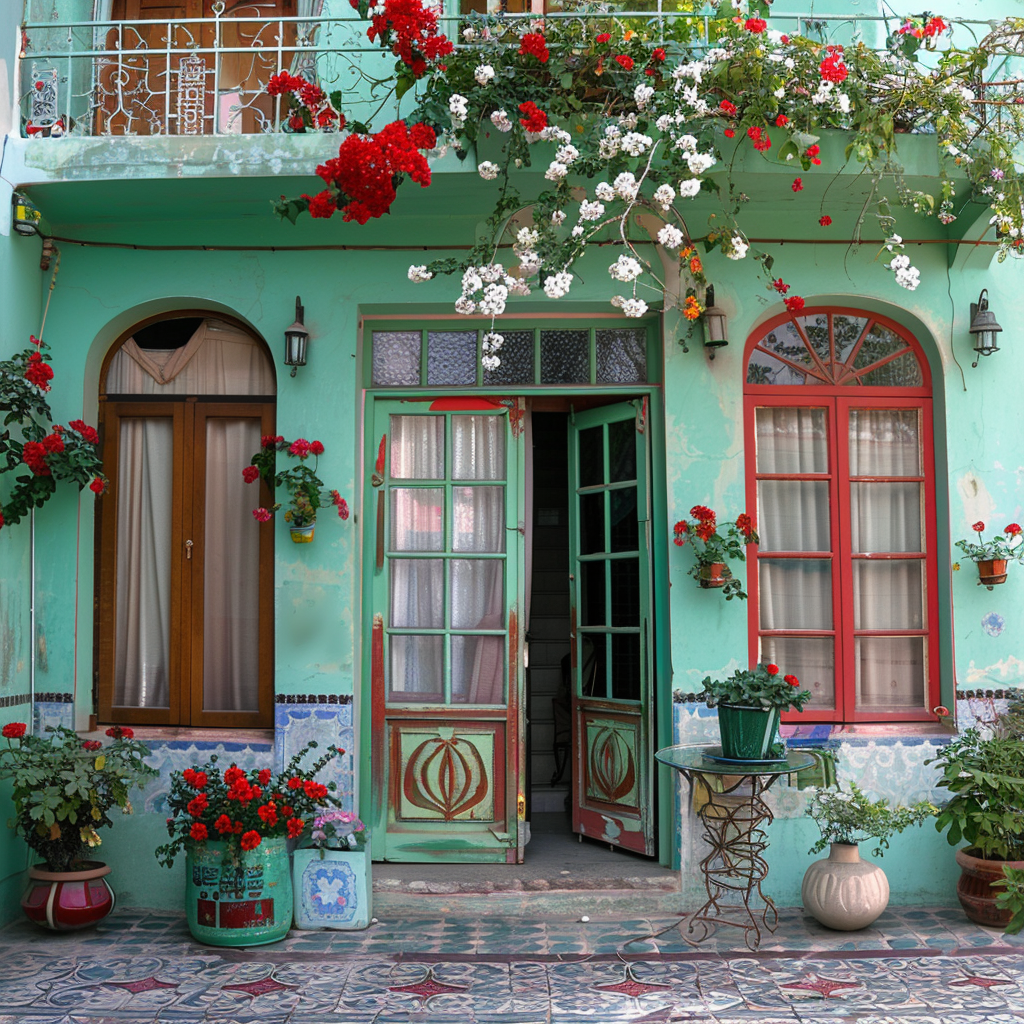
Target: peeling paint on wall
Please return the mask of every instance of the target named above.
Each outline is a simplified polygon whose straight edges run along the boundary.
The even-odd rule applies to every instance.
[[[966,678],[962,685],[969,688],[981,687],[986,688],[1009,686],[1024,686],[1024,661],[1010,654],[1006,659],[1001,660],[980,669],[974,661],[970,662]]]
[[[980,520],[987,523],[992,517],[996,509],[995,503],[984,484],[972,469],[957,481],[957,489],[962,499],[964,512],[964,522],[969,525]],[[952,529],[954,536],[960,535],[958,530]]]

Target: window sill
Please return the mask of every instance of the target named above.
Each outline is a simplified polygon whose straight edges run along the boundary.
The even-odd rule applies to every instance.
[[[880,741],[885,745],[904,744],[920,744],[928,742],[945,744],[956,735],[955,731],[930,722],[904,723],[855,723],[846,725],[822,723],[816,725],[782,724],[780,731],[788,746],[818,746],[830,741],[864,745]]]
[[[135,738],[145,743],[172,743],[182,747],[194,745],[213,746],[221,744],[230,749],[236,749],[253,746],[274,745],[274,729],[210,729],[176,726],[131,726]],[[104,725],[91,732],[79,732],[83,739],[104,739],[108,726]]]

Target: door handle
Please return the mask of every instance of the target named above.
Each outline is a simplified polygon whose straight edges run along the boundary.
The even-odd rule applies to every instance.
[[[190,539],[185,541],[186,552],[186,556],[187,560],[191,560],[192,557],[193,541]]]

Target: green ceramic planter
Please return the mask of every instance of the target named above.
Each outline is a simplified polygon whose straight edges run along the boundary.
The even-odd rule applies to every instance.
[[[188,927],[194,938],[206,944],[228,947],[245,947],[276,942],[286,936],[292,924],[293,896],[289,858],[285,838],[266,839],[254,850],[240,852],[237,861],[229,857],[226,844],[214,840],[192,846],[187,850],[186,869],[186,910]]]
[[[718,707],[722,749],[722,755],[727,758],[739,760],[765,760],[769,758],[780,720],[780,711],[778,707],[768,709],[719,703]]]

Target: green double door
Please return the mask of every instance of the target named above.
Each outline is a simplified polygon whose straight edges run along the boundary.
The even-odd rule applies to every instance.
[[[369,605],[370,796],[375,858],[400,861],[523,862],[525,852],[526,772],[524,633],[527,528],[525,400],[468,397],[374,402],[365,460],[373,469],[366,491],[366,598]],[[573,759],[573,828],[584,835],[653,855],[648,457],[645,401],[604,406],[569,418],[570,569]]]

